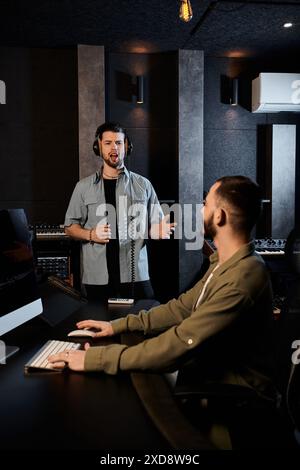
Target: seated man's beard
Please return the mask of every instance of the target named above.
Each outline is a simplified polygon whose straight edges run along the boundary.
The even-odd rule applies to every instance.
[[[213,213],[205,223],[204,221],[204,236],[208,238],[214,239],[214,238],[216,235],[216,227],[214,223],[213,222]]]

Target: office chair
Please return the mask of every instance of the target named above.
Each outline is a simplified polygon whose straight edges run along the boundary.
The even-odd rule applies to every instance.
[[[282,422],[278,409],[278,399],[271,400],[261,395],[251,388],[236,384],[201,382],[198,378],[198,370],[192,362],[179,370],[177,383],[174,390],[175,395],[179,401],[183,411],[189,418],[195,426],[199,426],[218,449],[227,449],[273,448],[280,440],[280,429]]]

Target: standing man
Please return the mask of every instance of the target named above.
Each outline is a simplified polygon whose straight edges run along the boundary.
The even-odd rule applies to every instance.
[[[175,224],[168,223],[168,217],[164,217],[156,194],[150,182],[144,177],[127,170],[124,164],[124,158],[132,152],[132,145],[124,128],[119,123],[107,122],[97,128],[93,148],[95,154],[101,158],[103,164],[98,172],[78,182],[72,195],[65,218],[65,233],[71,237],[82,241],[83,276],[82,280],[85,286],[89,300],[95,298],[104,300],[110,297],[120,297],[153,298],[154,294],[149,277],[147,253],[145,239],[149,235],[155,238],[169,238]]]

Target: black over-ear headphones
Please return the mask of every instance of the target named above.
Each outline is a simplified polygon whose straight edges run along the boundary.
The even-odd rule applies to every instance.
[[[100,152],[99,139],[100,135],[102,136],[103,132],[107,131],[116,132],[122,132],[124,135],[125,153],[125,157],[130,155],[131,154],[133,149],[133,145],[126,132],[121,126],[119,126],[121,130],[114,130],[112,126],[111,130],[108,125],[104,124],[97,128],[95,135],[95,139],[93,145],[93,150],[96,156],[102,156]]]

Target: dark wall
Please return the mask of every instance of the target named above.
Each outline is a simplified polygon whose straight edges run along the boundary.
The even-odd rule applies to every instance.
[[[106,115],[107,119],[119,121],[128,131],[134,145],[134,150],[127,162],[128,168],[149,178],[156,189],[159,199],[177,199],[178,191],[177,133],[177,53],[162,53],[160,54],[109,54],[106,60],[107,66],[107,83],[106,87],[107,109]],[[137,75],[144,75],[144,104],[136,104],[135,85]]]
[[[208,189],[219,176],[234,174],[242,174],[257,179],[257,158],[262,158],[257,153],[257,134],[258,126],[269,124],[297,124],[297,171],[299,176],[300,172],[300,113],[272,113],[262,114],[250,112],[251,92],[251,80],[261,72],[298,72],[294,61],[286,63],[281,60],[266,60],[262,62],[246,59],[207,57],[205,61],[204,106],[204,189]],[[221,103],[221,75],[233,77],[239,77],[239,106],[232,106]],[[300,185],[296,183],[296,217],[300,210]],[[295,181],[300,181],[298,176]]]
[[[78,124],[77,71],[77,49],[42,49],[0,48],[0,78],[6,82],[6,104],[0,106],[0,207],[24,207],[30,222],[62,223],[69,198],[73,189],[74,183],[78,178]]]

